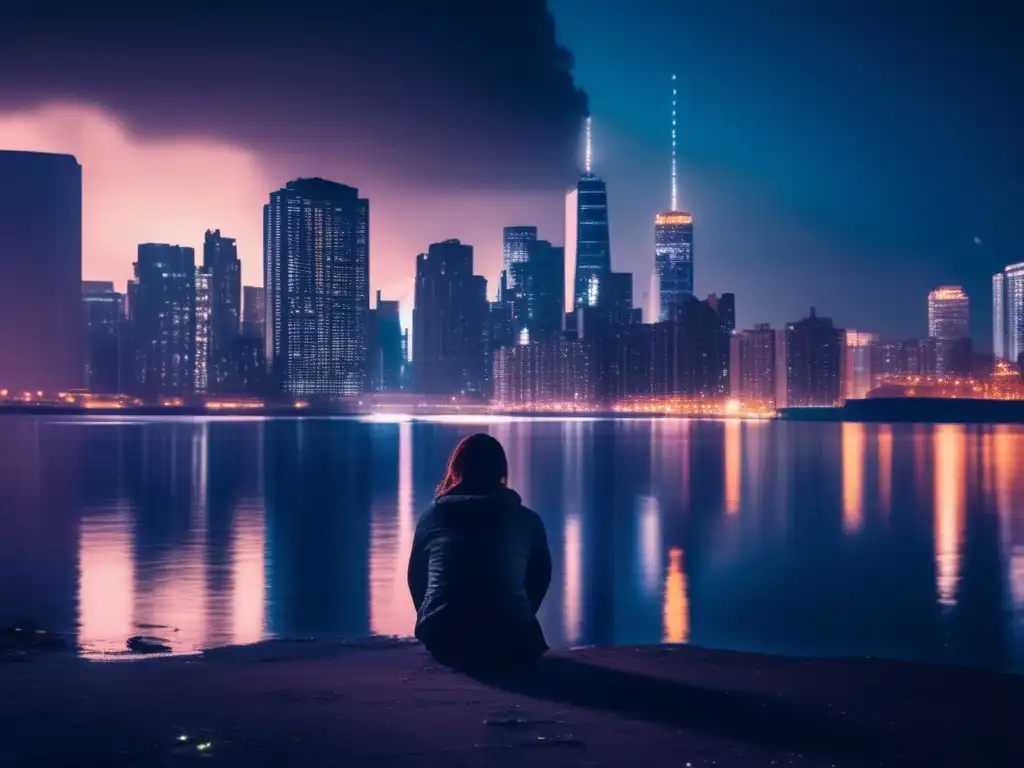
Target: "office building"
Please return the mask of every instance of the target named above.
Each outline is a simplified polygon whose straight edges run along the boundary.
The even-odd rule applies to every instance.
[[[596,306],[598,293],[594,290],[595,280],[611,271],[611,255],[608,216],[607,186],[604,180],[592,173],[591,120],[588,116],[586,124],[586,150],[585,171],[577,183],[575,193],[575,242],[574,307]]]
[[[242,307],[241,265],[237,255],[237,246],[234,238],[223,237],[219,230],[207,230],[204,237],[203,260],[203,269],[209,276],[210,306],[209,371],[209,392],[223,392],[227,387],[232,367],[231,355],[234,339],[239,335]]]
[[[134,266],[137,283],[132,300],[132,325],[137,364],[136,391],[145,396],[184,396],[195,389],[196,273],[194,248],[175,245],[150,243],[139,245],[137,261]]]
[[[242,333],[247,336],[252,337],[264,338],[265,324],[265,289],[261,286],[244,286],[243,291],[242,324]]]
[[[530,250],[533,244],[537,242],[537,228],[533,226],[513,226],[503,228],[503,253],[502,270],[507,276],[507,288],[516,288],[515,278],[517,273],[513,269],[513,265],[528,261],[530,257]]]
[[[776,331],[767,324],[756,324],[753,329],[740,331],[731,336],[730,375],[730,390],[733,397],[747,403],[774,405],[776,398]]]
[[[655,265],[652,292],[656,293],[657,319],[663,321],[675,319],[684,303],[694,292],[693,265],[693,217],[690,211],[678,211],[678,196],[676,142],[676,121],[677,93],[675,79],[673,74],[671,106],[671,195],[670,210],[655,215]]]
[[[671,320],[687,297],[692,296],[694,288],[693,275],[693,217],[691,213],[671,211],[657,214],[655,221],[655,270],[658,296],[659,320]]]
[[[85,358],[85,384],[88,390],[95,393],[113,394],[122,392],[121,371],[121,357],[125,322],[125,308],[124,295],[115,291],[112,282],[96,281],[82,281],[82,306],[86,331]]]
[[[993,348],[996,358],[1015,363],[1021,363],[1021,356],[1024,352],[1024,262],[1008,266],[1001,272],[993,276]]]
[[[481,397],[490,395],[491,372],[487,367],[489,356],[489,308],[484,277],[473,275],[473,248],[456,239],[430,245],[428,252],[417,255],[415,293],[413,316],[413,360],[417,392],[430,395]]]
[[[222,361],[213,354],[213,305],[215,301],[213,275],[205,266],[196,270],[195,287],[196,292],[195,305],[195,360],[194,373],[195,381],[194,392],[202,394],[211,391],[212,379],[215,369],[221,366],[223,378],[219,383],[217,391],[222,392],[227,389],[230,376],[230,347],[222,352],[226,358]]]
[[[513,337],[517,340],[547,340],[560,333],[563,327],[564,277],[564,249],[543,240],[528,241],[526,259],[511,264],[507,282],[503,287],[503,295],[509,295],[513,327]]]
[[[82,168],[73,156],[32,152],[0,151],[0,308],[0,390],[57,392],[80,388],[85,385],[85,334],[82,305]]]
[[[275,388],[288,395],[326,397],[357,394],[366,388],[366,324],[369,305],[369,203],[352,187],[318,178],[294,180],[271,194],[269,203],[264,207],[266,311],[265,341],[267,361]]]
[[[372,392],[394,392],[400,390],[403,364],[402,343],[402,333],[399,302],[382,300],[379,289],[376,295],[376,307],[370,311],[368,325],[370,337],[368,341],[368,389]]]
[[[811,307],[809,317],[786,325],[787,365],[787,402],[789,407],[836,406],[842,401],[842,368],[843,352],[846,345],[845,331],[834,327],[832,319],[817,316],[815,308]]]
[[[937,339],[957,339],[970,337],[969,316],[969,301],[967,295],[960,286],[942,286],[930,292],[928,296],[928,336]]]

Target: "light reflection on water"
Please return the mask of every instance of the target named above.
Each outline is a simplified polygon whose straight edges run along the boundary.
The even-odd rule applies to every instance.
[[[409,634],[415,617],[406,589],[405,568],[418,514],[429,504],[451,446],[471,430],[488,430],[508,447],[512,484],[545,519],[556,576],[540,616],[551,645],[670,642],[803,655],[853,654],[956,661],[1024,672],[1024,473],[1019,472],[1024,433],[1019,427],[925,426],[666,420],[376,420],[137,420],[4,418],[0,431],[0,626],[29,621],[73,635],[85,654],[120,653],[133,633],[162,636],[178,651],[278,636]]]

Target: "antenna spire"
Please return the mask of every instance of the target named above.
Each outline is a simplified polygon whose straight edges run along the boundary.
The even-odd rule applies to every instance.
[[[586,118],[585,127],[585,172],[588,176],[591,174],[592,162],[592,140],[591,117],[589,114]]]
[[[677,91],[675,85],[676,75],[672,74],[671,122],[671,208],[670,210],[674,212],[678,210],[677,179],[676,138],[676,119]]]

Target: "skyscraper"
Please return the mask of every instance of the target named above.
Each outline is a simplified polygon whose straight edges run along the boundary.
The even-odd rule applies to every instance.
[[[242,331],[245,336],[263,338],[265,327],[265,289],[261,286],[243,286],[243,300]]]
[[[941,286],[928,294],[928,337],[935,340],[937,372],[942,374],[957,373],[969,374],[971,366],[971,358],[968,297],[960,286]]]
[[[585,171],[578,181],[576,187],[575,273],[574,280],[574,307],[594,306],[595,295],[593,277],[599,277],[611,271],[610,243],[608,216],[607,190],[605,181],[591,172],[591,121],[588,116],[586,124],[586,154]]]
[[[376,307],[370,311],[368,350],[368,389],[374,392],[392,392],[400,390],[403,363],[402,344],[402,334],[399,301],[383,301],[379,289],[376,295]]]
[[[138,245],[138,258],[134,266],[137,285],[134,291],[132,313],[133,335],[137,351],[139,392],[147,396],[166,395],[180,396],[193,392],[195,383],[196,279],[194,248],[175,245],[149,243]]]
[[[536,341],[552,338],[562,330],[564,318],[563,304],[564,290],[564,249],[543,240],[533,240],[528,243],[526,260],[511,263],[508,283],[512,296],[513,334],[515,338],[523,338],[524,330],[528,339]]]
[[[95,281],[82,281],[82,299],[86,333],[85,360],[85,374],[86,386],[91,392],[111,394],[122,392],[120,376],[121,366],[122,334],[125,322],[124,295],[114,291],[113,282]]]
[[[657,289],[658,319],[663,321],[676,318],[687,297],[692,296],[694,291],[693,268],[693,217],[690,212],[678,210],[677,162],[676,157],[676,98],[675,75],[673,75],[671,111],[671,203],[669,211],[656,214],[655,220],[655,279],[652,287]]]
[[[834,327],[831,319],[817,316],[813,306],[808,318],[788,324],[786,330],[787,376],[788,389],[787,394],[788,407],[837,406],[842,398],[842,361],[846,340],[845,331]]]
[[[196,283],[195,316],[196,320],[195,343],[194,389],[196,393],[206,393],[213,388],[212,378],[219,365],[223,369],[224,379],[220,381],[217,391],[224,391],[229,383],[227,364],[230,359],[230,349],[225,351],[226,358],[222,363],[213,351],[213,306],[216,300],[213,274],[205,267],[196,269]]]
[[[288,395],[329,396],[357,394],[366,387],[366,322],[369,305],[369,203],[352,187],[318,178],[294,180],[270,195],[270,202],[264,207],[266,311],[265,339],[267,358],[275,386]]]
[[[967,295],[960,286],[942,286],[930,292],[928,296],[928,334],[931,338],[952,340],[970,337],[969,318],[969,301]]]
[[[483,396],[488,394],[490,379],[487,369],[489,313],[486,291],[486,279],[473,274],[473,248],[456,239],[429,245],[428,253],[417,255],[412,342],[416,390],[424,394],[452,396],[456,395]]]
[[[235,238],[222,237],[219,229],[214,231],[207,230],[204,237],[203,268],[209,276],[210,305],[209,372],[208,390],[215,392],[223,392],[231,375],[231,352],[234,339],[239,335],[242,306],[241,277],[241,265],[237,255],[237,248]]]
[[[16,391],[43,390],[53,392],[83,387],[85,334],[82,306],[82,168],[73,156],[32,152],[0,151],[0,307],[0,387]]]
[[[529,259],[531,245],[537,241],[537,228],[533,226],[512,226],[503,228],[503,256],[502,269],[507,274],[507,288],[515,288],[515,272],[511,265],[525,262]]]
[[[996,358],[1018,363],[1024,351],[1024,262],[1007,266],[1001,273],[993,275],[993,347]]]

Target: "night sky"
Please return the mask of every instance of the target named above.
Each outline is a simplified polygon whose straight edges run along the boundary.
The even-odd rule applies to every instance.
[[[562,242],[562,196],[578,171],[580,122],[589,107],[594,117],[595,168],[609,183],[614,269],[634,271],[637,304],[647,290],[653,258],[653,215],[669,204],[669,77],[678,74],[681,203],[694,211],[697,293],[735,291],[740,325],[797,319],[812,304],[847,327],[899,336],[924,335],[926,293],[941,283],[962,283],[970,294],[976,343],[990,346],[990,276],[1003,265],[1024,259],[1014,228],[1024,196],[1024,55],[1017,51],[1024,14],[1010,2],[746,1],[710,2],[550,0],[553,23],[540,0],[501,4],[468,0],[321,3],[303,0],[266,9],[238,0],[219,2],[155,2],[126,15],[124,3],[18,3],[0,10],[0,71],[19,74],[0,79],[0,147],[74,152],[85,166],[85,277],[125,282],[137,242],[166,241],[198,246],[208,226],[238,238],[246,283],[260,283],[260,208],[270,190],[299,175],[321,175],[356,186],[371,198],[371,285],[410,305],[415,254],[435,240],[456,236],[477,246],[477,269],[496,287],[502,225],[536,223],[542,237]]]

